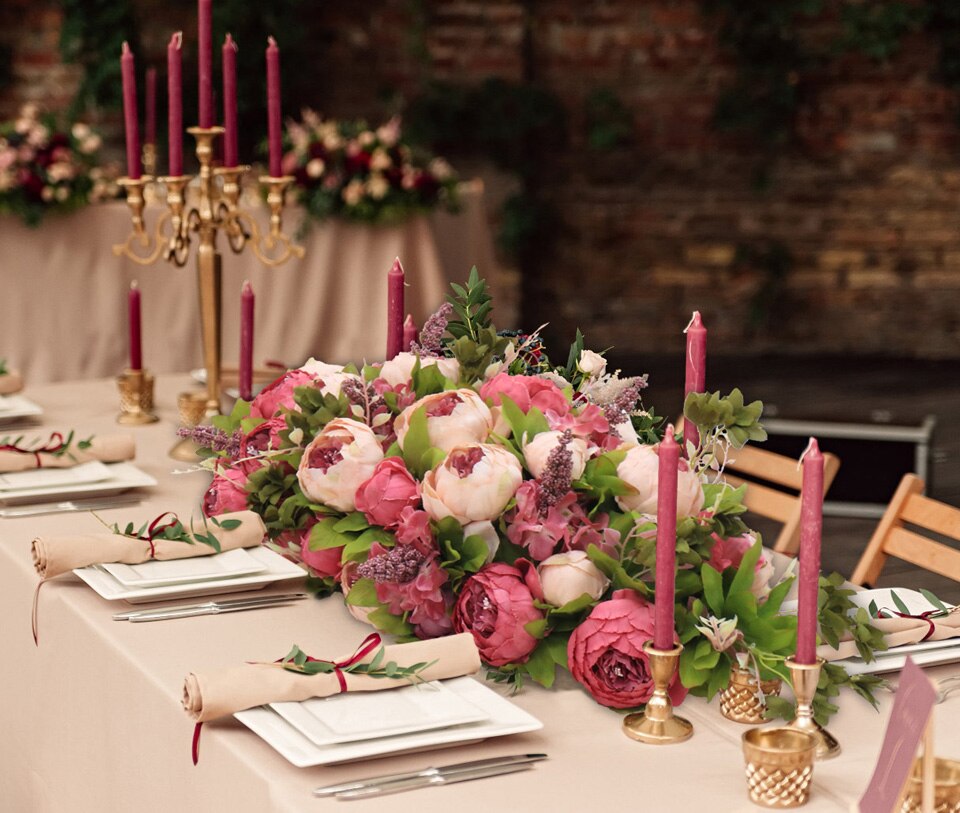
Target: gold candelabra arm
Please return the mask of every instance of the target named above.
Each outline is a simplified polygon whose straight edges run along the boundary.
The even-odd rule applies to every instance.
[[[184,266],[189,258],[190,240],[190,218],[184,214],[186,209],[186,191],[193,176],[186,175],[180,176],[166,176],[159,179],[166,187],[166,199],[171,225],[170,234],[165,243],[163,254],[164,259],[180,267]]]
[[[226,235],[229,246],[234,253],[241,253],[250,237],[250,233],[243,221],[238,215],[240,208],[240,199],[242,192],[241,178],[250,168],[247,164],[234,167],[223,167],[214,169],[214,175],[222,180],[221,199],[218,209],[218,218]]]
[[[270,228],[264,233],[254,218],[238,209],[233,217],[247,232],[247,240],[258,259],[270,268],[284,264],[292,258],[303,258],[305,251],[303,247],[295,243],[292,237],[282,230],[282,212],[285,201],[285,190],[295,179],[291,176],[262,176],[259,181],[267,187],[267,203],[270,210]]]
[[[132,229],[125,242],[113,245],[113,253],[117,256],[125,256],[139,265],[151,265],[161,256],[164,246],[163,233],[165,225],[170,218],[169,212],[163,213],[158,219],[152,236],[145,226],[144,213],[146,203],[145,191],[155,179],[149,175],[144,175],[137,179],[123,177],[118,180],[118,184],[125,190],[128,207],[131,213]]]
[[[144,174],[148,176],[153,176],[156,174],[157,162],[157,152],[155,143],[143,143],[142,150],[142,159]]]

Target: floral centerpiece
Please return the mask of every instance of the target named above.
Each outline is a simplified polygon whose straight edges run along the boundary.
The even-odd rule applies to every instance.
[[[285,138],[290,148],[284,157],[283,170],[295,178],[298,200],[313,218],[322,219],[333,216],[369,223],[395,223],[411,215],[443,206],[451,210],[456,207],[457,176],[443,158],[433,158],[415,149],[403,139],[400,121],[397,117],[374,129],[363,122],[324,120],[311,110],[304,110],[301,122],[288,122]]]
[[[15,214],[31,225],[37,225],[47,212],[65,212],[74,210],[87,204],[116,197],[119,190],[115,182],[119,172],[108,167],[98,167],[98,155],[102,138],[87,125],[79,122],[68,128],[61,128],[53,116],[41,114],[37,105],[30,104],[23,106],[17,119],[0,124],[0,212]]]
[[[341,590],[354,617],[401,638],[425,638],[470,631],[493,679],[520,685],[527,678],[550,687],[559,668],[568,670],[600,704],[618,708],[633,708],[649,700],[653,685],[643,644],[652,637],[659,441],[665,422],[641,399],[648,378],[607,371],[604,356],[585,349],[579,332],[563,366],[550,362],[537,335],[500,335],[489,321],[492,303],[475,271],[426,325],[409,353],[360,369],[311,361],[287,373],[200,434],[215,456],[208,463],[216,472],[204,503],[208,515],[250,507],[264,517],[270,546],[305,564],[318,594]],[[678,465],[676,638],[685,645],[672,694],[677,702],[689,691],[712,696],[727,685],[733,663],[747,664],[763,678],[789,677],[783,661],[796,646],[796,616],[779,612],[794,577],[775,578],[769,555],[743,521],[743,490],[723,482],[723,461],[730,450],[765,436],[759,422],[762,405],[734,392],[689,395],[684,414],[699,427],[700,441]],[[881,643],[852,607],[838,579],[822,579],[821,622],[824,640],[853,637],[868,657]],[[825,669],[817,711],[826,718],[838,685],[849,682],[869,697],[873,678],[848,677],[840,666]]]

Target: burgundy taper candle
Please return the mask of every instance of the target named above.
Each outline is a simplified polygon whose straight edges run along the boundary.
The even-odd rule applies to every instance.
[[[245,281],[242,286],[241,299],[240,344],[239,369],[239,393],[242,400],[250,401],[252,397],[253,346],[254,342],[254,314],[255,296],[249,281]]]
[[[812,664],[816,662],[816,641],[818,626],[818,602],[821,548],[823,489],[823,458],[815,438],[811,438],[808,446],[801,458],[802,470],[798,603],[798,615],[796,661],[801,664]]]
[[[183,123],[182,100],[182,32],[176,32],[171,38],[167,48],[168,118],[168,174],[173,177],[182,176],[183,172]]]
[[[225,131],[223,139],[224,151],[224,166],[230,168],[238,166],[237,100],[237,84],[236,71],[237,47],[230,33],[227,33],[222,49],[223,94],[224,124]]]
[[[657,526],[655,575],[655,618],[654,647],[659,650],[670,650],[674,648],[675,608],[677,497],[680,449],[674,438],[674,426],[670,423],[666,428],[664,437],[658,448],[659,463],[658,467]]]
[[[399,259],[396,257],[388,274],[387,323],[387,334],[386,361],[393,358],[403,350],[404,295],[405,275]]]
[[[686,337],[686,363],[684,397],[693,392],[705,392],[706,346],[707,331],[703,325],[699,311],[694,311],[692,318],[685,331]],[[699,434],[697,428],[693,422],[685,419],[683,437],[683,453],[688,455],[688,446],[692,443],[695,448],[699,443]]]
[[[212,69],[212,0],[198,0],[198,123],[201,128],[211,128],[214,124],[213,86]]]
[[[282,177],[282,134],[280,68],[280,52],[276,42],[272,36],[268,38],[268,46],[266,50],[268,124],[269,168],[269,175],[273,177]]]
[[[156,68],[152,67],[146,71],[145,111],[145,143],[156,145],[156,98],[157,76]]]
[[[129,47],[128,42],[122,44],[121,64],[124,118],[125,122],[127,173],[128,178],[136,180],[140,178],[142,174],[141,158],[134,56]]]
[[[132,281],[128,294],[128,314],[130,369],[138,371],[142,369],[141,318],[141,293],[136,281]]]
[[[403,324],[403,329],[402,350],[407,353],[411,348],[412,344],[416,341],[418,334],[418,329],[416,324],[413,319],[412,314],[407,314]]]

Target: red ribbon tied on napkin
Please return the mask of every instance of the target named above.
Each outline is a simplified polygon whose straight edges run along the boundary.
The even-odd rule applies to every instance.
[[[346,692],[348,688],[344,671],[361,662],[368,655],[381,645],[382,639],[379,633],[374,632],[368,635],[358,646],[352,655],[340,661],[331,661],[307,656],[307,662],[328,663],[333,666],[333,671],[338,680],[340,693]],[[199,741],[203,723],[199,722],[195,724],[192,740],[191,752],[193,764],[197,766],[199,757]],[[273,663],[277,664],[283,663],[284,659],[280,658]],[[162,519],[165,515],[157,518]]]
[[[26,448],[19,446],[17,442],[0,445],[0,451],[7,451],[22,454],[31,454],[35,456],[37,468],[42,468],[42,460],[40,456],[41,453],[50,453],[55,454],[64,450],[66,446],[63,435],[59,432],[52,432],[46,444],[41,447]]]
[[[930,616],[939,616],[941,611],[937,610],[929,610],[922,613],[914,615],[895,611],[891,611],[896,617],[920,620],[925,621],[929,626],[928,630],[921,640],[922,643],[926,641],[935,633],[935,625]]]
[[[154,559],[156,554],[154,540],[169,528],[174,527],[180,523],[179,519],[175,513],[168,511],[158,516],[148,524],[145,535],[144,533],[133,538],[148,541],[150,548],[150,558]],[[169,521],[163,522],[167,517],[173,517]]]

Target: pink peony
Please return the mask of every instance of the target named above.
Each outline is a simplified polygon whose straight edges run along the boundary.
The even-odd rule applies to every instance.
[[[462,526],[474,521],[493,520],[500,516],[522,482],[522,470],[518,459],[501,446],[475,443],[454,447],[440,465],[425,474],[422,484],[422,496],[425,509],[435,521],[452,515]]]
[[[341,562],[341,556],[344,550],[343,546],[318,550],[314,550],[309,547],[310,529],[301,532],[301,547],[300,552],[302,561],[309,569],[311,575],[321,577],[332,577],[339,580],[342,567]]]
[[[501,404],[502,396],[508,396],[525,414],[535,407],[547,416],[564,416],[571,412],[572,406],[560,388],[550,380],[541,377],[513,375],[501,372],[482,385],[480,389],[481,397],[497,406]]]
[[[425,411],[428,436],[431,445],[448,452],[458,445],[485,441],[494,425],[490,410],[479,396],[471,389],[459,389],[428,395],[420,399],[405,409],[395,418],[394,427],[399,445],[403,448],[411,419],[416,411],[422,407]]]
[[[277,416],[281,408],[298,411],[294,398],[294,391],[295,387],[310,386],[314,385],[314,376],[304,370],[290,370],[265,387],[251,402],[250,417],[271,418]]]
[[[243,471],[233,468],[225,468],[215,475],[203,498],[203,512],[208,517],[247,509],[247,476]]]
[[[241,442],[240,449],[240,458],[236,465],[248,475],[262,466],[264,462],[258,458],[265,452],[279,449],[282,443],[279,433],[287,429],[285,418],[276,417],[263,422],[245,435]]]
[[[355,510],[355,498],[358,488],[370,478],[383,458],[383,453],[378,439],[367,425],[351,419],[339,418],[330,421],[316,437],[305,448],[297,474],[302,491],[309,498],[343,512],[349,512]]]
[[[395,456],[380,461],[371,477],[360,485],[355,496],[356,509],[363,512],[368,522],[385,527],[392,528],[399,524],[401,513],[405,507],[416,508],[420,501],[420,492],[418,483],[406,468],[402,459]]]
[[[398,543],[415,546],[424,555],[438,550],[430,525],[430,516],[425,511],[406,506],[400,512],[395,533]]]
[[[487,566],[465,581],[453,611],[453,627],[458,632],[471,632],[483,659],[491,667],[525,661],[539,642],[524,629],[524,624],[544,618],[543,613],[533,605],[534,597],[521,569],[502,563],[496,563]]]
[[[728,568],[738,568],[746,552],[756,544],[756,539],[751,533],[746,533],[740,536],[723,539],[718,534],[713,534],[714,545],[711,549],[711,555],[707,564],[714,569],[721,573]],[[755,565],[755,577],[750,591],[760,600],[764,599],[770,591],[770,582],[775,570],[772,559],[764,549]]]
[[[659,458],[658,447],[642,445],[631,447],[617,468],[617,476],[633,489],[631,493],[615,497],[617,504],[625,511],[633,511],[641,514],[656,515],[658,500]],[[699,476],[689,468],[685,460],[680,460],[678,466],[677,505],[677,519],[698,514],[703,505],[703,492]]]
[[[643,651],[643,644],[652,639],[654,630],[654,608],[631,590],[618,590],[612,594],[611,599],[595,606],[588,617],[574,630],[568,644],[568,664],[573,677],[583,685],[598,703],[615,708],[630,708],[646,703],[652,695],[654,688],[647,655]],[[672,702],[676,705],[682,702],[687,693],[676,674],[668,690]]]

